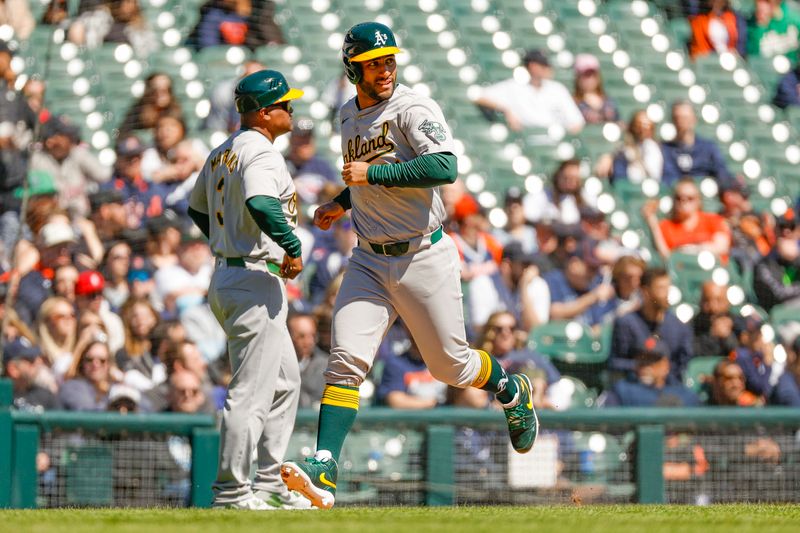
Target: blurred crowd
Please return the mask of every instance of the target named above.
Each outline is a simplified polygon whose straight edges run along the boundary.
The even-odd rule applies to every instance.
[[[628,132],[619,146],[593,163],[573,158],[560,163],[538,187],[510,186],[502,199],[503,227],[491,224],[486,210],[461,181],[443,190],[447,230],[459,246],[466,327],[471,343],[494,354],[510,371],[528,373],[535,385],[537,407],[560,410],[587,405],[584,394],[593,389],[592,406],[800,405],[800,330],[794,322],[769,325],[770,310],[800,305],[800,232],[793,208],[778,216],[754,208],[746,181],[729,170],[715,141],[697,134],[694,106],[681,100],[671,106],[674,139],[659,140],[645,110],[637,111],[626,124],[604,89],[598,59],[585,53],[576,57],[572,90],[555,80],[546,52],[531,49],[524,57],[530,81],[508,80],[485,88],[474,103],[500,116],[512,130],[559,125],[574,134],[587,124],[618,123]],[[215,413],[223,404],[230,372],[225,336],[205,302],[214,260],[203,237],[186,216],[186,199],[210,149],[188,129],[169,73],[153,73],[119,126],[113,166],[102,165],[74,125],[47,110],[46,80],[31,79],[17,92],[10,47],[0,43],[0,310],[3,320],[3,374],[14,382],[14,405],[19,409],[62,409],[88,411]],[[335,165],[317,153],[318,129],[310,119],[296,116],[285,157],[304,206],[298,232],[303,243],[305,271],[287,286],[291,309],[288,324],[302,373],[301,407],[317,407],[324,383],[333,303],[357,238],[347,217],[323,234],[309,223],[310,208],[335,196],[344,187]],[[800,17],[784,2],[758,0],[752,20],[743,20],[725,1],[685,2],[692,28],[691,56],[724,52],[767,56],[796,50]],[[432,378],[403,324],[392,326],[379,350],[379,359],[362,391],[363,403],[402,409],[425,409],[443,405],[498,408],[482,390],[450,390]],[[51,1],[40,24],[62,25],[75,43],[127,42],[142,56],[153,43],[136,1],[81,1],[77,17],[67,17],[66,2]],[[254,46],[283,42],[271,2],[216,0],[205,3],[189,42],[196,48],[226,44]],[[628,213],[639,220],[650,245],[626,246],[598,205],[597,189],[585,186],[591,177],[612,186],[654,180],[664,193]],[[733,298],[730,284],[704,278],[696,283],[692,313],[679,317],[670,291],[687,281],[675,272],[676,258],[705,255],[744,281],[744,298]],[[601,345],[602,361],[571,362],[538,349],[542,332],[575,329]],[[232,96],[235,79],[213,87],[210,112],[201,131],[234,131],[239,127]],[[35,23],[22,9],[8,17],[13,2],[0,2],[0,16],[23,40]],[[776,105],[799,105],[797,71],[779,85]],[[704,211],[699,179],[710,177],[717,183],[719,210]],[[330,84],[331,117],[350,91],[336,80]],[[242,76],[266,66],[250,60],[242,65]],[[699,360],[710,361],[701,374],[691,370]]]

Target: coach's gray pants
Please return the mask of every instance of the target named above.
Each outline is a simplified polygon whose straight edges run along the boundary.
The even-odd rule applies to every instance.
[[[214,490],[216,503],[232,503],[248,497],[253,489],[280,492],[286,490],[278,474],[294,425],[300,390],[300,373],[294,348],[286,326],[287,302],[283,281],[270,273],[237,267],[228,267],[218,261],[209,289],[209,301],[212,311],[227,334],[232,373],[222,416],[219,464]],[[258,465],[252,490],[249,477],[254,449],[257,449]]]

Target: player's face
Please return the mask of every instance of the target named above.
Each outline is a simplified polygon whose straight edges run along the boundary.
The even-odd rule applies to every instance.
[[[394,55],[387,55],[368,61],[361,63],[363,72],[363,76],[358,86],[370,99],[377,101],[382,101],[388,99],[392,96],[396,82],[397,72],[397,67],[396,60]]]
[[[292,119],[293,107],[291,102],[287,101],[265,107],[261,111],[270,122],[269,130],[276,136],[290,132],[292,129]]]

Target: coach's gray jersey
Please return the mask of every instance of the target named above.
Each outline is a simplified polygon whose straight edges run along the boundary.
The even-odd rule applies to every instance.
[[[240,130],[231,135],[225,142],[211,152],[198,178],[189,200],[189,205],[197,211],[209,214],[210,222],[209,246],[214,254],[221,257],[249,257],[269,260],[278,263],[283,260],[284,252],[280,246],[262,232],[251,216],[245,204],[246,200],[259,195],[274,197],[279,199],[288,222],[292,228],[296,228],[298,207],[295,187],[282,155],[264,135],[254,130]]]
[[[361,161],[376,164],[386,164],[406,162],[424,154],[443,152],[455,153],[451,134],[438,104],[431,99],[415,93],[400,83],[390,99],[362,110],[357,107],[355,98],[347,102],[341,109],[341,133],[344,162]],[[369,185],[351,188],[352,218],[356,234],[369,241],[379,243],[405,241],[438,228],[446,216],[438,188],[406,188]]]

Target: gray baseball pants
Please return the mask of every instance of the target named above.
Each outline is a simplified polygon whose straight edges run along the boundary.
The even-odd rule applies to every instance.
[[[336,300],[332,326],[332,349],[325,375],[326,382],[332,385],[359,386],[371,368],[379,345],[390,326],[399,315],[410,331],[431,374],[440,381],[461,388],[471,386],[481,368],[480,355],[467,344],[463,314],[459,256],[454,242],[446,233],[440,241],[432,245],[423,241],[418,250],[404,255],[395,257],[376,254],[367,244],[362,242],[354,250]]]
[[[209,287],[209,302],[213,313],[227,334],[232,374],[222,415],[220,449],[217,479],[213,486],[216,503],[225,504],[237,502],[251,495],[253,489],[282,493],[286,490],[279,473],[294,425],[300,390],[300,374],[296,355],[286,324],[288,305],[283,281],[257,264],[248,264],[246,268],[228,266],[219,259]],[[251,489],[250,474],[253,450],[257,450],[257,469]]]

